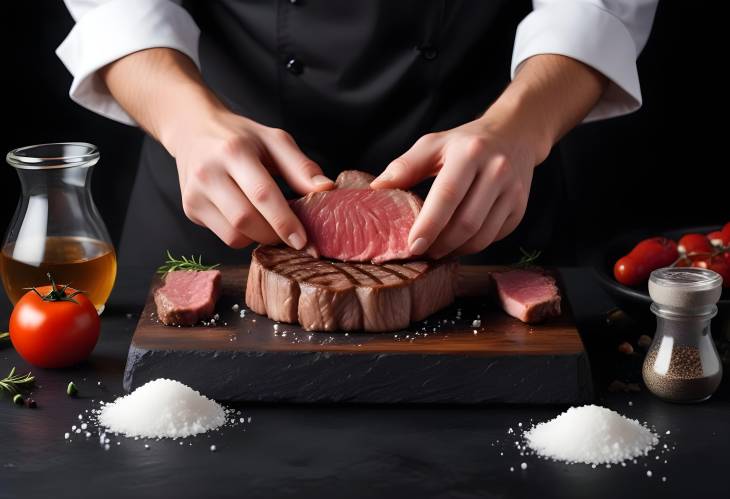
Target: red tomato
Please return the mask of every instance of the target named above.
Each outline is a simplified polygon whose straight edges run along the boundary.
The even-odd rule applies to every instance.
[[[703,268],[715,271],[723,277],[723,287],[726,288],[730,287],[730,258],[727,257],[728,253],[712,255],[704,255],[693,257],[691,259],[691,266]]]
[[[706,235],[694,233],[685,235],[679,240],[678,247],[678,251],[682,254],[703,253],[712,251],[712,245]]]
[[[708,234],[707,237],[710,241],[713,246],[720,247],[730,247],[730,231],[715,231]]]
[[[730,222],[729,222],[725,224],[722,229],[721,232],[730,236]]]
[[[16,304],[11,315],[9,327],[11,341],[16,351],[30,364],[43,368],[53,368],[66,367],[79,363],[88,357],[98,340],[100,328],[100,319],[94,306],[84,294],[72,294],[76,291],[68,287],[64,292],[54,285],[35,288],[46,299],[42,298],[32,290],[26,293]]]
[[[677,244],[672,240],[661,237],[655,237],[641,241],[635,246],[629,254],[619,259],[614,266],[614,276],[618,282],[630,286],[636,286],[646,281],[653,270],[670,265],[677,260],[678,256]]]

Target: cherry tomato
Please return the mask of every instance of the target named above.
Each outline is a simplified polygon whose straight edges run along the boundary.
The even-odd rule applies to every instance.
[[[721,231],[722,232],[725,234],[726,234],[730,235],[730,221],[723,226],[723,227]]]
[[[730,247],[730,231],[725,231],[724,229],[721,231],[715,231],[708,234],[707,237],[710,241],[713,246],[721,248]]]
[[[40,287],[26,293],[16,304],[11,315],[9,327],[11,341],[16,351],[30,364],[43,368],[51,368],[68,367],[86,359],[90,354],[98,340],[100,328],[100,319],[92,302],[84,295],[71,288],[60,288],[53,283],[52,285]]]
[[[712,270],[721,275],[723,279],[723,288],[727,288],[730,287],[730,258],[728,258],[729,253],[725,252],[720,254],[710,255],[705,254],[692,257],[690,257],[692,267],[697,267]]]
[[[646,281],[653,270],[670,265],[677,260],[678,256],[677,244],[672,240],[661,237],[655,237],[641,241],[635,246],[629,254],[619,259],[614,266],[614,276],[618,282],[630,286],[636,286]]]
[[[678,246],[678,250],[680,254],[703,253],[712,251],[712,245],[706,235],[694,233],[684,235],[679,241]]]

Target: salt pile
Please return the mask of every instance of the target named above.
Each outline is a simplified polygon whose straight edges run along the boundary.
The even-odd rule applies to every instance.
[[[524,434],[525,441],[536,453],[544,457],[572,463],[603,464],[618,463],[640,456],[646,455],[658,442],[658,438],[653,432],[636,420],[629,419],[615,412],[600,406],[587,405],[569,409],[552,420],[539,424]]]
[[[98,413],[98,422],[112,432],[123,434],[129,437],[164,438],[173,438],[186,437],[206,432],[222,426],[226,421],[226,414],[224,408],[214,401],[207,398],[186,385],[174,380],[161,378],[147,383],[128,395],[117,399],[112,403],[104,405]]]

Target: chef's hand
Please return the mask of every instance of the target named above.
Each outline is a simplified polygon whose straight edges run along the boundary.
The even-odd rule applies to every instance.
[[[382,174],[370,184],[374,188],[398,188],[407,189],[429,177],[436,177],[420,212],[409,233],[409,248],[414,255],[427,254],[434,259],[450,254],[466,254],[478,252],[512,232],[523,218],[527,205],[534,168],[546,158],[553,144],[588,113],[598,100],[605,86],[605,78],[584,64],[564,56],[537,55],[523,63],[514,80],[492,106],[478,119],[453,129],[423,136],[404,154],[390,163]]]
[[[409,243],[412,254],[419,255],[425,253],[436,259],[451,253],[466,254],[480,251],[494,241],[502,238],[515,229],[525,213],[534,167],[537,162],[536,153],[524,143],[519,134],[501,129],[499,124],[482,118],[450,130],[426,135],[420,138],[410,150],[392,162],[372,184],[374,188],[400,188],[407,189],[428,177],[436,176],[422,209],[410,232]]]
[[[130,54],[106,66],[100,73],[102,81],[122,107],[149,133],[159,141],[176,159],[185,214],[194,222],[209,228],[228,245],[237,248],[246,246],[253,241],[268,243],[280,240],[299,250],[306,244],[306,233],[271,176],[280,175],[293,189],[302,194],[334,188],[334,183],[322,175],[321,169],[301,151],[291,136],[282,130],[267,127],[231,112],[206,85],[193,61],[178,51],[167,48],[152,48]]]
[[[269,244],[280,240],[299,250],[306,244],[306,232],[271,176],[278,173],[297,192],[302,194],[333,188],[333,182],[324,176],[319,166],[303,153],[289,134],[282,130],[267,127],[227,111],[214,115],[189,128],[175,141],[171,151],[176,158],[184,211],[188,218],[198,224],[209,228],[228,245],[235,248],[245,247],[253,241]]]

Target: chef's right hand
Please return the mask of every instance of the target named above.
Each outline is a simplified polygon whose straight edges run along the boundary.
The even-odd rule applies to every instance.
[[[331,189],[335,184],[323,174],[319,166],[301,151],[291,136],[283,130],[267,127],[228,111],[219,111],[196,121],[195,125],[186,125],[168,148],[176,159],[184,212],[192,222],[209,228],[230,247],[243,248],[253,241],[264,243],[283,242],[296,249],[304,248],[307,239],[305,230],[271,176],[277,173],[296,191],[302,194]]]

